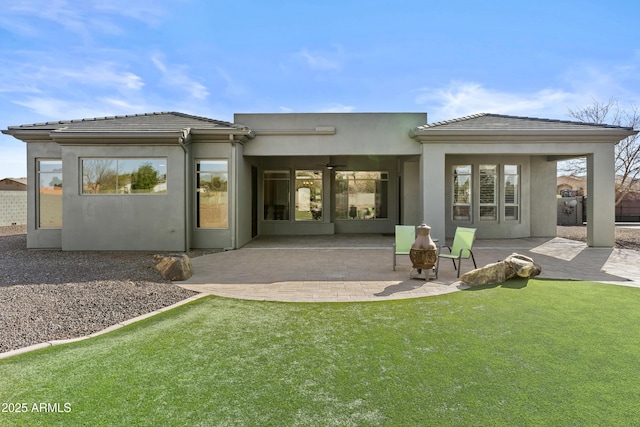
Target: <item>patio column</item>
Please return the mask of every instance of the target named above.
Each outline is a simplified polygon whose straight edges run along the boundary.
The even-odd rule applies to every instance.
[[[615,161],[613,144],[600,144],[596,151],[587,156],[587,245],[591,247],[613,247],[615,243]]]
[[[438,245],[444,244],[446,223],[445,174],[445,147],[440,144],[432,144],[422,143],[422,153],[420,161],[420,203],[422,214],[422,220],[431,227],[431,234],[432,238],[441,240]]]

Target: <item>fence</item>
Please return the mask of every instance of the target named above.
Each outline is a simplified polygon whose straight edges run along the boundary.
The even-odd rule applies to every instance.
[[[23,225],[27,222],[27,191],[0,191],[0,226]]]
[[[640,222],[640,200],[630,200],[626,199],[618,206],[616,206],[615,215],[616,221],[621,222]]]
[[[564,197],[558,198],[557,209],[557,225],[569,226],[576,225],[582,225],[586,211],[582,196],[578,196],[574,197]]]

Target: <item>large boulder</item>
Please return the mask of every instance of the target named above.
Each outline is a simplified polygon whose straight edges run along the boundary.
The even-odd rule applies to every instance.
[[[514,253],[501,261],[490,264],[463,274],[460,279],[463,285],[474,286],[487,285],[501,283],[514,277],[533,277],[539,275],[541,271],[540,266],[533,261],[533,259],[524,255]]]
[[[156,268],[160,271],[164,278],[173,281],[182,281],[192,277],[192,265],[189,257],[185,254],[172,254],[170,255],[156,255],[154,259],[156,263]]]

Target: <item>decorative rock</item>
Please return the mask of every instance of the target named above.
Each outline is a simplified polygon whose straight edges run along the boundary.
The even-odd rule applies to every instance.
[[[156,268],[160,271],[164,278],[173,281],[182,281],[192,277],[192,265],[189,257],[185,254],[174,254],[172,255],[156,255],[154,259],[156,263]]]
[[[516,276],[525,278],[532,277],[539,275],[541,271],[540,266],[533,261],[533,259],[524,255],[513,253],[504,260],[494,263],[485,266],[471,271],[462,275],[461,280],[462,284],[470,286],[477,286],[501,283]]]

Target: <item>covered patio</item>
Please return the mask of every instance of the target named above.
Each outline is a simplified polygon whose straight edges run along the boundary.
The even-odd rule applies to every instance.
[[[407,255],[398,255],[396,271],[392,270],[393,236],[381,234],[342,234],[310,236],[265,236],[257,238],[241,249],[192,258],[194,275],[188,280],[178,284],[184,288],[226,297],[261,300],[303,302],[373,301],[431,296],[453,292],[460,290],[455,271],[450,262],[441,262],[438,280],[410,279],[411,263]],[[542,278],[591,280],[640,287],[640,266],[640,255],[637,251],[587,247],[585,243],[559,238],[523,238],[519,239],[479,239],[474,243],[474,253],[479,267],[503,259],[514,251],[531,257],[542,267]],[[462,263],[462,273],[474,268],[470,260]]]

